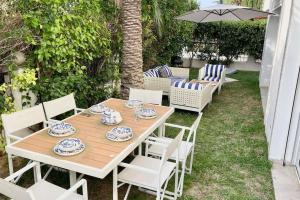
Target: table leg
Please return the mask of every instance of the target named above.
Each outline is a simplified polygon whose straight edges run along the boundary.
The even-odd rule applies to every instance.
[[[158,132],[158,136],[161,137],[163,136],[163,123],[160,127],[159,125]]]
[[[70,187],[72,187],[76,182],[76,172],[70,170],[69,173]]]
[[[113,171],[113,200],[118,200],[118,195],[117,180],[117,171],[118,167],[116,167]]]

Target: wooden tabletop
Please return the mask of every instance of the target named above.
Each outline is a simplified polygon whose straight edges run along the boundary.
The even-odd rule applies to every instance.
[[[61,138],[52,137],[48,135],[48,128],[44,129],[29,136],[11,145],[7,146],[7,151],[12,154],[48,164],[53,165],[100,178],[103,178],[137,147],[146,138],[156,129],[165,122],[168,117],[174,112],[173,108],[161,106],[149,105],[145,105],[145,107],[154,107],[159,116],[154,119],[136,119],[133,109],[125,107],[125,101],[118,99],[109,99],[103,103],[113,109],[121,113],[123,120],[118,126],[126,126],[133,129],[134,135],[131,140],[124,142],[116,142],[110,141],[105,137],[106,133],[114,127],[105,125],[100,122],[101,115],[87,115],[82,113],[70,117],[65,120],[68,123],[72,124],[77,130],[75,134],[68,137],[73,137],[80,138],[86,146],[85,151],[78,155],[67,157],[57,156],[52,150],[55,145]],[[83,112],[88,114],[88,111]]]

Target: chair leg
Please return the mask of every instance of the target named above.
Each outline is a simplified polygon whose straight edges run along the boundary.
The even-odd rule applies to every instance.
[[[190,161],[188,171],[187,169],[189,175],[190,174],[192,173],[193,161],[194,153],[194,149],[192,149]]]
[[[118,182],[117,178],[118,168],[117,166],[113,171],[113,200],[118,200],[118,187],[117,182]]]
[[[129,195],[130,190],[132,186],[133,185],[129,185],[125,195],[124,200],[128,200],[127,199]]]
[[[9,172],[11,176],[14,172],[13,163],[12,155],[10,154],[8,154],[8,162]]]

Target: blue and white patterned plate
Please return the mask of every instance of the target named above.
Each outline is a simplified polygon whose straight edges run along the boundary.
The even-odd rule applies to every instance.
[[[54,153],[55,153],[61,156],[71,156],[76,155],[82,152],[85,148],[85,144],[83,144],[81,140],[77,138],[68,138],[66,139],[60,140],[54,147],[53,149]]]
[[[157,113],[156,113],[155,109],[151,108],[143,108],[137,111],[137,115],[139,118],[146,119],[152,119],[157,117]]]
[[[143,102],[139,100],[133,99],[132,100],[128,100],[125,104],[126,107],[130,108],[134,108],[135,106],[139,106],[143,105]]]
[[[69,136],[75,133],[76,131],[76,129],[70,124],[63,122],[57,122],[59,123],[55,123],[52,125],[51,126],[48,131],[48,134],[55,137],[64,137]]]
[[[94,105],[89,108],[89,111],[93,114],[102,114],[106,111],[110,109],[106,106],[102,104],[97,104],[95,105]]]
[[[133,136],[133,132],[131,128],[127,127],[116,127],[111,130],[112,131],[107,132],[106,137],[109,140],[117,142],[127,141],[130,140]]]

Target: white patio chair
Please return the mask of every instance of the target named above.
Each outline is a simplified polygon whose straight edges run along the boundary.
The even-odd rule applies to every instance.
[[[70,94],[56,99],[50,101],[44,102],[43,103],[47,119],[51,122],[52,118],[72,110],[74,111],[74,114],[76,114],[83,111],[85,109],[77,108],[76,105],[75,99],[73,93]]]
[[[219,94],[220,92],[223,84],[224,84],[226,76],[226,69],[225,65],[221,65],[205,64],[205,66],[200,69],[199,72],[198,78],[199,80],[203,80],[212,81],[217,83],[218,91]]]
[[[40,164],[36,162],[32,162],[32,163],[28,165],[4,179],[0,178],[0,193],[6,196],[15,200],[88,200],[87,188],[87,184],[86,180],[82,179],[79,181],[68,190],[65,189],[50,183],[42,179],[41,178],[40,168]],[[31,169],[33,169],[37,175],[35,180],[35,184],[27,189],[21,187],[12,183],[16,178],[20,176],[26,172]],[[84,195],[76,194],[76,190],[81,187]]]
[[[167,127],[171,127],[180,129],[186,131],[188,131],[188,134],[186,140],[183,140],[180,146],[179,151],[179,161],[180,161],[182,165],[181,174],[179,182],[178,189],[179,196],[181,196],[183,191],[184,177],[184,175],[186,172],[191,175],[193,162],[194,152],[195,148],[196,134],[200,121],[201,121],[202,113],[200,113],[197,118],[194,122],[191,127],[180,126],[178,125],[173,124],[165,123],[163,129],[163,135],[165,135],[165,128]],[[146,150],[145,154],[148,155],[161,157],[163,154],[163,147],[162,149],[159,145],[153,144],[149,144],[146,140]],[[165,143],[171,143],[174,139],[166,137],[162,137],[158,138],[149,137],[147,141],[159,140]],[[170,158],[175,161],[178,153],[177,149],[172,155]],[[188,168],[186,165],[187,160],[190,155],[190,160]]]
[[[157,105],[161,105],[162,103],[162,99],[163,93],[162,91],[154,90],[148,90],[142,89],[130,88],[129,100],[136,99],[134,100],[139,100],[145,103],[155,104]]]
[[[178,171],[178,155],[175,163],[168,161],[173,154],[176,149],[179,148],[184,133],[183,129],[172,142],[168,144],[152,142],[163,147],[163,153],[161,159],[158,159],[140,155],[136,156],[130,164],[126,163],[120,163],[119,167],[120,166],[125,168],[118,175],[118,181],[122,183],[117,186],[120,187],[126,184],[130,184],[125,195],[124,200],[127,200],[132,185],[139,187],[144,191],[148,193],[156,195],[156,200],[162,200],[165,196],[169,199],[177,199]],[[166,191],[167,186],[169,181],[175,174],[175,187],[173,192]]]
[[[6,141],[7,145],[11,144],[13,142],[21,139],[31,134],[36,131],[29,129],[32,126],[41,123],[43,123],[44,128],[49,122],[46,121],[46,120],[43,108],[41,104],[19,111],[9,114],[3,114],[1,115],[3,124]],[[9,170],[10,174],[12,174],[14,170],[13,165],[13,160],[14,156],[10,154],[8,154],[8,158]]]

